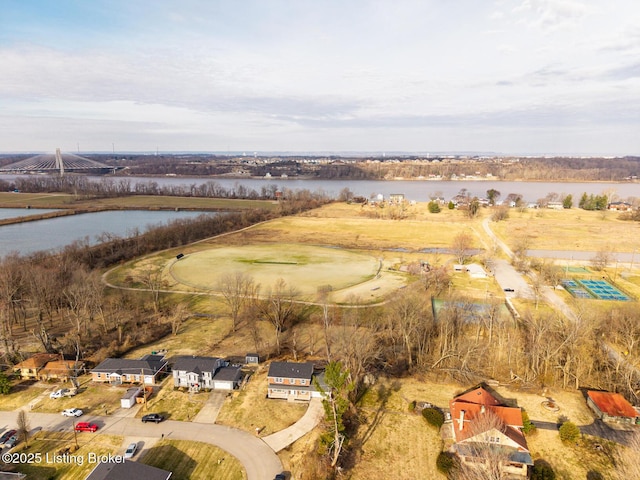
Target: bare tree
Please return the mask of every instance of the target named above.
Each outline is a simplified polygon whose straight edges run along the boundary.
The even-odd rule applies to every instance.
[[[149,263],[141,273],[136,276],[136,280],[143,284],[148,289],[152,296],[153,307],[155,312],[158,313],[160,309],[160,291],[163,285],[162,274],[162,269]]]
[[[640,432],[635,432],[628,446],[621,449],[618,454],[616,464],[616,473],[619,480],[623,480],[636,479],[640,478],[640,463],[638,460],[640,457]]]
[[[473,242],[473,238],[468,232],[462,232],[454,237],[451,249],[453,254],[457,259],[458,263],[463,264],[470,258],[471,254],[471,249]]]
[[[184,303],[180,303],[174,306],[173,306],[169,315],[168,320],[171,326],[171,330],[173,335],[177,335],[181,327],[188,318],[189,314],[187,306]]]
[[[266,299],[261,299],[257,301],[257,305],[260,316],[271,323],[274,327],[277,353],[281,354],[281,335],[295,320],[297,315],[295,299],[299,292],[293,287],[287,285],[283,279],[279,279],[269,291]]]
[[[613,257],[613,253],[609,247],[603,247],[596,252],[594,256],[590,261],[593,268],[598,271],[604,270],[612,261]]]
[[[230,311],[232,320],[232,331],[235,333],[242,310],[250,302],[252,293],[255,288],[255,283],[252,277],[243,272],[236,271],[222,276],[218,284],[218,289],[222,295]]]
[[[470,422],[468,427],[470,431],[469,439],[460,445],[466,450],[464,457],[473,457],[473,462],[460,461],[454,478],[461,480],[500,480],[509,478],[509,474],[503,470],[508,461],[508,454],[506,449],[494,440],[505,434],[507,428],[503,421],[493,412],[487,410],[478,414]]]
[[[28,447],[28,438],[30,430],[30,425],[27,414],[24,410],[19,410],[16,421],[17,425],[18,435],[24,440],[27,447]]]

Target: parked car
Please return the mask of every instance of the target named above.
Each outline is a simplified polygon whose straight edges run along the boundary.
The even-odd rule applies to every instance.
[[[83,415],[83,411],[79,409],[75,408],[70,408],[72,409],[66,409],[62,411],[62,415],[64,416],[71,417],[78,417],[82,415]]]
[[[125,452],[124,457],[126,459],[132,458],[135,454],[137,449],[137,444],[135,443],[131,443],[127,448]]]
[[[69,389],[60,389],[56,390],[50,394],[50,398],[53,399],[62,398],[62,397],[67,395],[69,391]]]
[[[274,480],[286,480],[286,476],[285,475],[281,473],[282,474],[276,474],[274,478]]]
[[[96,432],[98,428],[99,428],[97,424],[95,424],[87,422],[80,422],[75,425],[75,430],[81,432]]]
[[[156,413],[153,413],[145,415],[141,418],[143,423],[152,422],[159,423],[163,421],[164,419],[165,418],[161,415]]]
[[[4,446],[12,436],[16,435],[17,431],[15,430],[9,430],[3,434],[0,438],[0,446]]]
[[[18,440],[18,436],[17,435],[13,435],[4,443],[4,447],[10,448],[9,449],[14,447]]]

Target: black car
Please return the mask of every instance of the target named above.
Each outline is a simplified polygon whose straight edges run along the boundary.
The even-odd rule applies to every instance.
[[[286,480],[286,476],[283,474],[277,474],[274,478],[274,480]]]
[[[159,423],[163,421],[164,419],[165,418],[161,415],[156,413],[153,413],[145,415],[141,418],[143,423],[152,422]]]

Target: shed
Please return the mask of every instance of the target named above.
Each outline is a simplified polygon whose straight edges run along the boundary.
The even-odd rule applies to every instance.
[[[245,357],[245,363],[248,364],[258,364],[259,362],[259,354],[257,353],[247,353]]]
[[[133,387],[129,388],[121,399],[121,407],[126,409],[131,408],[136,404],[136,398],[142,392],[142,387]]]

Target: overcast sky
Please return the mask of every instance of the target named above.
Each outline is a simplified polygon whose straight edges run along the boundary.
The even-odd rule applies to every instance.
[[[478,151],[503,153],[613,155],[640,154],[640,3],[636,0],[433,0],[407,1],[309,0],[149,1],[122,0],[0,0],[0,151],[82,151],[305,151],[408,151],[415,152]]]

